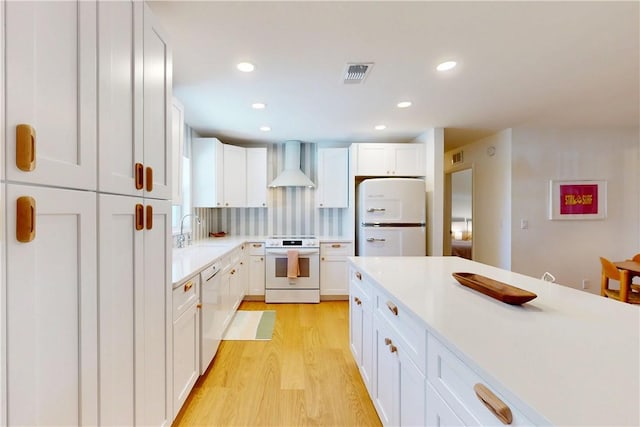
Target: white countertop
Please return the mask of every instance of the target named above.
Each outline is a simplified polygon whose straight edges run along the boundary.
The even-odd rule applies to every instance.
[[[477,368],[511,394],[555,425],[635,425],[640,424],[640,306],[634,306],[559,285],[456,257],[350,257],[351,262],[367,276],[387,290],[411,311],[424,320],[429,330],[444,339],[459,356]],[[450,274],[454,272],[467,272],[479,274],[536,293],[537,298],[520,306],[510,306],[460,285]]]

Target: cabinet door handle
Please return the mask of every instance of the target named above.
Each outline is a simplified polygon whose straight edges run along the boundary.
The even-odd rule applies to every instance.
[[[500,421],[504,424],[508,425],[512,423],[513,419],[512,413],[509,407],[489,389],[484,385],[480,383],[474,384],[474,390],[478,398]]]
[[[362,302],[358,297],[354,297],[354,301],[357,305],[361,305],[362,303]]]
[[[358,280],[362,280],[362,276],[360,272],[355,272],[355,275]]]
[[[367,242],[374,242],[378,241],[380,242],[384,242],[387,240],[384,238],[373,238],[371,237],[366,239]]]
[[[332,244],[331,247],[334,248],[340,248],[341,246],[341,244]]]
[[[33,241],[35,238],[35,227],[36,205],[35,199],[29,196],[22,196],[17,199],[16,238],[19,242],[26,243]]]
[[[368,213],[379,212],[385,212],[386,210],[386,208],[368,208],[367,211]]]
[[[395,345],[391,344],[389,348],[390,352],[392,353],[396,353],[397,351],[397,347]]]
[[[135,188],[140,191],[143,187],[144,173],[144,168],[142,164],[140,163],[135,163],[134,169],[135,179]]]
[[[152,167],[146,167],[146,174],[145,178],[146,184],[146,191],[150,193],[153,189],[153,171]]]
[[[236,270],[234,269],[229,273],[232,275],[234,275],[236,272]]]
[[[384,340],[385,341],[385,345],[387,345],[387,346],[392,344],[392,340],[391,339],[386,337]]]
[[[255,248],[261,248],[262,246],[263,245],[259,243],[255,243],[251,245]]]
[[[325,261],[325,257],[321,257],[321,261]]]
[[[398,316],[398,310],[397,306],[390,301],[387,301],[386,306],[387,304],[388,309],[396,316]]]
[[[187,282],[184,286],[184,292],[188,292],[193,286],[193,282],[191,281]]]
[[[28,172],[35,169],[36,143],[35,129],[31,125],[25,124],[19,124],[16,128],[16,165],[20,170]]]
[[[202,308],[202,304],[200,303],[199,302],[196,306],[197,309],[201,309]]]
[[[153,209],[152,205],[147,205],[146,208],[146,229],[150,231],[153,227]]]
[[[144,227],[144,208],[142,204],[136,204],[135,209],[135,226],[136,230],[141,231]]]

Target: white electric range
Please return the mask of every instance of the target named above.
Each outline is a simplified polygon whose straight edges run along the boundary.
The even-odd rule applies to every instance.
[[[265,244],[266,263],[265,298],[265,303],[318,303],[320,299],[319,278],[319,240],[312,236],[273,236],[266,239]],[[288,270],[290,255],[297,256],[299,271],[296,277],[288,277]],[[296,251],[291,255],[290,251]]]

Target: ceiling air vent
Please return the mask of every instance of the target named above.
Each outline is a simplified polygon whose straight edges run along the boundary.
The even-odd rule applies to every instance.
[[[455,152],[452,156],[452,160],[451,161],[453,165],[459,164],[463,162],[463,151],[460,151],[456,153]]]
[[[348,63],[345,70],[344,77],[344,84],[353,84],[362,83],[368,74],[374,63]]]

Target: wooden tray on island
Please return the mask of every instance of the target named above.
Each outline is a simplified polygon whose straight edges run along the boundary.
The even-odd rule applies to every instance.
[[[507,304],[516,305],[520,305],[529,301],[537,297],[536,294],[511,285],[506,284],[486,277],[481,275],[471,273],[459,272],[451,275],[461,284]]]

